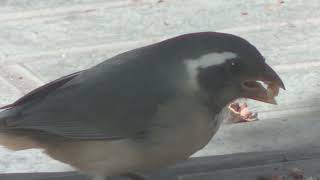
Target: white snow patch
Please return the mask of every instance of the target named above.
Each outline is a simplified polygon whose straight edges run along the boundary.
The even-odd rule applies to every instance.
[[[42,150],[36,149],[25,150],[19,151],[11,151],[5,148],[0,147],[0,173],[17,173],[40,172],[55,172],[74,171],[74,169],[68,165],[62,163],[51,158],[42,152]]]

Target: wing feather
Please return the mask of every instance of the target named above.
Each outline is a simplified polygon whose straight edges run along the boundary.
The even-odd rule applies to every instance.
[[[41,87],[23,97],[14,103],[6,107],[5,111],[0,113],[6,113],[7,118],[1,118],[5,119],[6,129],[15,130],[34,130],[66,137],[80,139],[103,139],[128,138],[133,137],[147,130],[155,113],[159,105],[167,101],[174,95],[176,85],[170,81],[170,69],[163,63],[159,63],[159,59],[150,59],[151,57],[142,53],[138,54],[135,50],[115,57],[87,70],[66,76]]]

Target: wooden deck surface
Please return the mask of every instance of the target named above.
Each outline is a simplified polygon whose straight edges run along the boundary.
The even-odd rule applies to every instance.
[[[320,120],[320,45],[320,0],[274,0],[264,1],[242,0],[103,0],[1,0],[0,5],[0,105],[10,103],[29,91],[47,82],[64,75],[90,67],[118,53],[159,41],[163,39],[188,32],[205,31],[217,31],[231,33],[242,36],[254,44],[266,58],[268,63],[280,74],[287,88],[286,92],[281,92],[278,98],[279,106],[272,106],[259,103],[249,102],[250,107],[259,112],[260,121],[246,124],[238,124],[224,125],[218,133],[204,150],[196,154],[197,156],[226,154],[244,152],[278,150],[288,151],[296,148],[320,146]],[[13,153],[0,147],[0,173],[17,172],[31,172],[64,171],[69,168],[47,157],[39,151],[33,150]],[[239,175],[247,169],[237,169]],[[226,171],[210,172],[222,175]],[[200,178],[205,178],[208,174],[202,174]],[[24,175],[17,178],[27,177],[30,175]],[[30,176],[40,176],[38,173]],[[10,175],[11,179],[16,175]]]
[[[153,172],[145,173],[144,176],[151,180],[233,180],[282,180],[280,179],[271,179],[272,176],[284,179],[303,180],[311,177],[315,180],[320,177],[320,148],[311,148],[306,150],[297,150],[289,152],[279,151],[265,152],[243,153],[227,155],[193,158],[185,162],[179,164],[173,167],[168,168]],[[61,173],[40,173],[4,174],[0,175],[0,180],[83,180],[89,180],[89,177],[72,172],[63,172]],[[305,179],[294,179],[292,175],[300,175]],[[111,180],[124,179],[119,177],[112,177]],[[298,173],[296,169],[302,172],[302,174]]]

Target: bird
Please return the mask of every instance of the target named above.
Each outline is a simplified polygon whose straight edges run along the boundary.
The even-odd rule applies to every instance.
[[[108,59],[92,67],[57,79],[34,90],[12,103],[1,108],[0,117],[0,145],[15,151],[33,148],[43,149],[45,153],[54,159],[70,165],[79,171],[98,179],[114,176],[127,176],[133,179],[145,178],[136,173],[163,168],[188,159],[191,155],[200,150],[208,143],[218,130],[230,103],[239,98],[246,98],[272,104],[277,104],[275,98],[281,89],[285,90],[284,83],[276,72],[267,64],[265,59],[256,47],[242,37],[227,33],[211,32],[195,32],[180,35],[122,53]]]

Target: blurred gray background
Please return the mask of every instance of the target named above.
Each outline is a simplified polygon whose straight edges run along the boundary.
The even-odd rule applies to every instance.
[[[279,73],[285,83],[287,90],[281,91],[278,100],[279,106],[266,105],[261,103],[249,102],[251,108],[259,113],[260,120],[255,122],[236,124],[224,124],[221,129],[206,148],[194,156],[225,154],[241,152],[261,151],[316,147],[320,146],[320,82],[320,0],[228,0],[76,0],[0,0],[0,106],[10,103],[29,91],[45,83],[67,74],[90,67],[121,52],[152,43],[180,34],[199,31],[217,31],[231,33],[244,37],[256,46],[266,58],[268,63]],[[13,172],[66,171],[69,167],[51,159],[37,150],[13,152],[0,148],[0,173]]]

